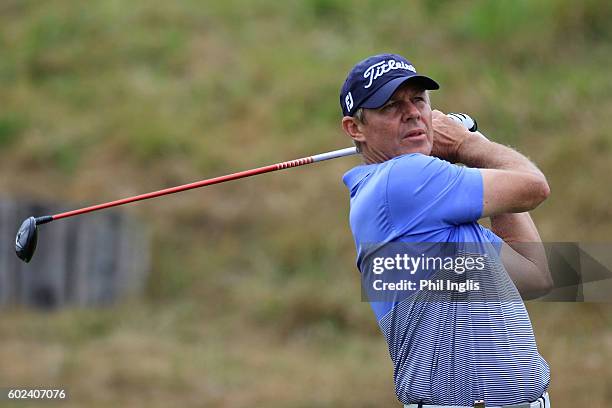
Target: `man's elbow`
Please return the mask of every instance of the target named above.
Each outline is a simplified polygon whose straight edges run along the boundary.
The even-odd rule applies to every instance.
[[[527,288],[521,291],[521,295],[524,300],[530,300],[539,298],[545,296],[550,293],[554,286],[554,282],[550,273],[550,272],[546,266],[543,271],[538,268],[533,274],[531,281]]]
[[[538,285],[538,289],[540,293],[540,297],[546,295],[551,292],[554,286],[554,283],[551,275],[548,269],[547,268],[544,274],[543,272],[543,274]]]
[[[521,296],[523,300],[532,300],[540,298],[545,296],[549,294],[553,288],[552,284],[548,285],[544,285],[530,288],[528,291],[522,291]]]
[[[544,175],[540,174],[538,175],[534,175],[532,179],[529,184],[528,192],[529,198],[527,206],[529,211],[530,210],[534,209],[538,206],[548,198],[551,192],[550,187]]]
[[[547,199],[550,195],[551,192],[550,187],[545,176],[542,175],[541,179],[539,183],[539,189],[540,199],[541,199],[540,203]]]

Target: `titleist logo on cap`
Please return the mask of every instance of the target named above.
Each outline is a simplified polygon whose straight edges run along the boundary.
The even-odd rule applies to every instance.
[[[382,61],[372,65],[365,70],[363,77],[369,80],[368,84],[363,88],[368,88],[372,85],[373,81],[380,77],[386,73],[392,70],[403,69],[416,73],[416,70],[413,65],[400,61],[391,59],[386,61]]]
[[[418,85],[424,89],[431,90],[438,89],[439,85],[432,79],[417,72],[411,61],[398,54],[391,54],[386,53],[372,56],[365,59],[356,64],[348,74],[340,91],[340,96],[339,100],[342,112],[346,116],[352,116],[359,108],[376,109],[384,105],[398,88],[408,79],[416,78],[412,81],[418,81]]]

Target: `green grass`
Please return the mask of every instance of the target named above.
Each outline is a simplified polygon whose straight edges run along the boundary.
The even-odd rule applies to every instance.
[[[3,116],[0,116],[0,147],[10,147],[11,144],[15,142],[20,135],[25,129],[27,125],[27,120],[18,114],[5,113]]]
[[[485,135],[525,152],[545,171],[552,188],[552,197],[534,214],[543,238],[548,241],[607,240],[612,232],[609,187],[612,116],[610,4],[604,1],[421,1],[409,2],[357,0],[174,2],[62,1],[8,1],[0,7],[0,172],[25,176],[0,178],[2,193],[92,203],[187,182],[350,145],[341,131],[338,92],[348,70],[359,60],[379,51],[404,53],[419,69],[437,79],[443,87],[431,96],[435,106],[446,111],[464,111],[476,116]],[[105,310],[65,311],[50,315],[8,310],[0,321],[2,360],[28,354],[37,365],[20,359],[0,370],[0,384],[64,384],[76,395],[68,406],[166,406],[177,401],[184,406],[394,406],[392,369],[369,306],[360,302],[353,243],[348,226],[348,195],[339,179],[358,159],[349,158],[195,191],[142,204],[135,208],[154,232],[152,272],[143,298]],[[609,325],[611,310],[606,305],[529,305],[541,351],[552,365],[554,406],[600,406],[609,399],[610,369],[599,362],[610,358]],[[574,322],[581,321],[591,337],[578,335]]]

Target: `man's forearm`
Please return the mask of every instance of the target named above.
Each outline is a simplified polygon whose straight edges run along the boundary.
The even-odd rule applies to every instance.
[[[543,177],[542,172],[526,157],[512,148],[490,141],[477,133],[473,133],[466,137],[459,147],[457,152],[458,160],[462,163],[470,167],[485,169],[492,169],[507,170],[531,172]]]
[[[541,243],[541,239],[537,229],[529,213],[526,212],[522,213],[511,213],[501,214],[490,217],[491,221],[491,230],[508,244],[512,245],[512,243],[528,242]]]
[[[486,217],[507,213],[518,213],[530,211],[536,207],[548,197],[550,189],[543,173],[527,158],[513,149],[491,141],[477,134],[464,134],[465,136],[457,149],[457,160],[469,166],[479,168],[483,179],[483,210],[481,216]]]
[[[538,230],[528,212],[512,214],[502,214],[491,217],[491,229],[497,235],[517,253],[507,253],[502,255],[506,269],[522,295],[527,298],[539,297],[551,289],[553,283],[549,270],[545,251]]]

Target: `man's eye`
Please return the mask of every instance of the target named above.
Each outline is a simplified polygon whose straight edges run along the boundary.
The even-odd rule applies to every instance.
[[[397,102],[391,102],[383,106],[382,110],[388,111],[397,106]]]

